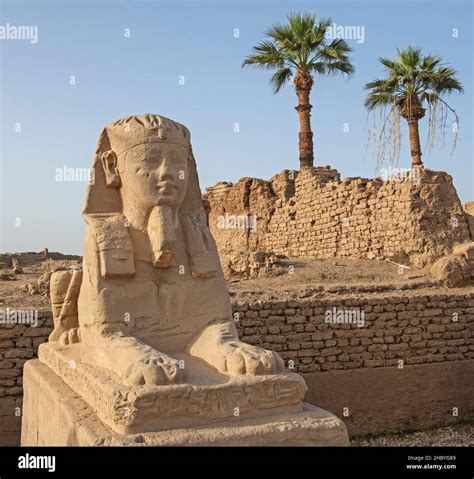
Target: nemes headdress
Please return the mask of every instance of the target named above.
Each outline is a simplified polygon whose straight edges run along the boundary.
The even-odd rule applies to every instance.
[[[95,182],[88,187],[83,216],[96,238],[99,250],[102,276],[109,277],[135,274],[134,266],[133,245],[122,212],[122,204],[119,188],[108,187],[101,160],[108,155],[120,156],[136,146],[151,143],[162,143],[180,145],[188,151],[188,178],[187,189],[184,200],[179,209],[178,217],[185,234],[187,251],[193,276],[212,276],[217,272],[218,258],[216,246],[207,226],[195,161],[192,150],[189,131],[184,125],[164,117],[152,114],[145,114],[123,118],[111,123],[104,128],[100,135],[93,161],[94,176]]]
[[[190,148],[190,134],[188,129],[182,125],[166,118],[155,115],[147,114],[145,115],[133,116],[121,119],[112,123],[105,128],[109,139],[110,146],[117,156],[121,155],[126,151],[135,146],[148,143],[161,143],[181,145],[186,148]]]

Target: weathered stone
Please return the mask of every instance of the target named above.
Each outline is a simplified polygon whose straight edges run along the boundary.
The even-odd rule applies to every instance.
[[[95,182],[89,186],[83,215],[88,227],[85,240],[83,272],[55,274],[51,290],[54,326],[48,342],[39,346],[39,359],[25,363],[25,390],[21,445],[82,445],[131,443],[130,435],[140,433],[152,444],[161,443],[167,437],[166,444],[263,444],[280,444],[348,444],[347,432],[341,420],[331,415],[331,433],[326,426],[328,413],[302,403],[307,387],[304,380],[294,373],[284,371],[285,363],[277,353],[248,343],[262,343],[259,326],[260,303],[242,309],[241,328],[248,342],[239,339],[215,243],[208,229],[188,130],[183,125],[156,115],[142,115],[124,118],[108,125],[100,136],[93,163]],[[304,331],[305,316],[288,301],[283,313],[296,331]],[[32,357],[33,351],[19,348],[5,352],[5,358]],[[279,335],[267,335],[265,343],[280,343],[282,350],[286,339]],[[28,328],[26,336],[40,336],[40,328]],[[298,357],[312,356],[313,349],[297,351]],[[329,348],[324,351],[331,356],[340,353],[341,349]],[[258,417],[258,421],[248,428],[246,421]],[[305,341],[311,347],[310,333],[304,333]],[[245,324],[247,320],[259,322],[255,325]]]
[[[448,174],[425,169],[419,173],[419,183],[415,186],[410,178],[401,178],[397,181],[367,181],[362,188],[357,179],[340,180],[340,174],[335,170],[323,170],[316,168],[306,168],[290,179],[286,171],[268,181],[252,178],[244,178],[235,184],[221,183],[209,188],[207,193],[209,224],[221,253],[266,251],[290,257],[332,258],[336,255],[344,257],[378,259],[390,258],[394,261],[423,267],[428,266],[441,255],[449,254],[454,244],[469,241],[470,235],[466,221],[459,221],[456,228],[451,227],[448,217],[464,218],[464,213],[458,197]],[[245,211],[245,217],[255,217],[264,227],[255,230],[220,228],[219,221],[226,215],[241,215]],[[420,204],[420,198],[424,198],[422,208],[413,210],[413,204]],[[431,234],[430,228],[436,229],[436,234]],[[426,218],[432,220],[427,225]]]

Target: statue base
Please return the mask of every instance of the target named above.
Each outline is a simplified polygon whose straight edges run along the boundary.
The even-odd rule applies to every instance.
[[[128,387],[121,385],[116,378],[80,361],[80,345],[62,347],[53,343],[46,343],[40,346],[39,360],[28,361],[24,367],[24,388],[22,434],[22,446],[97,446],[139,445],[156,446],[210,445],[263,446],[310,446],[349,445],[348,436],[344,423],[329,412],[302,402],[306,387],[302,378],[292,373],[254,377],[232,378],[222,375],[195,358],[187,356],[185,360],[195,383],[160,386],[144,386]]]

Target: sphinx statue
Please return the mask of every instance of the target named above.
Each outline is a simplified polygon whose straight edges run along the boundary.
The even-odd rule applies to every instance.
[[[347,433],[342,422],[331,414],[303,403],[306,387],[302,377],[285,370],[285,363],[278,354],[240,341],[232,314],[231,305],[216,246],[207,225],[189,131],[184,125],[158,115],[147,114],[123,118],[106,126],[100,135],[92,166],[95,180],[88,188],[83,215],[87,224],[82,271],[53,273],[51,280],[51,295],[55,327],[48,342],[40,346],[38,358],[25,366],[25,411],[23,419],[22,444],[132,444],[136,434],[145,434],[147,444],[189,444],[192,436],[196,444],[254,444],[267,438],[263,444],[284,444],[300,436],[302,427],[307,433],[306,443],[347,443]],[[60,422],[67,422],[69,428],[43,429],[30,418],[38,413],[38,390],[53,373],[56,387],[51,386],[49,400],[62,410]],[[96,422],[78,416],[79,402],[97,416]],[[65,394],[69,400],[69,409],[58,399]],[[280,423],[281,435],[276,437],[274,420]],[[253,420],[253,433],[246,422]],[[183,431],[176,440],[176,429]],[[236,421],[242,429],[235,429]]]

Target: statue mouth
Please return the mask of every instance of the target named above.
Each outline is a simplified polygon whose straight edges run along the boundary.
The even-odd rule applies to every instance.
[[[175,193],[178,189],[179,188],[175,185],[168,182],[157,183],[157,189],[163,194],[171,194]]]

